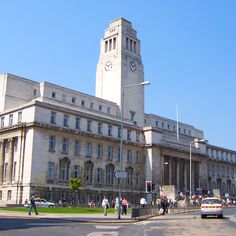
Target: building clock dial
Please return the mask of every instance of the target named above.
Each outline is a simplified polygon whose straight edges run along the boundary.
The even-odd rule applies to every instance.
[[[137,66],[134,61],[132,61],[129,63],[129,67],[132,72],[135,72],[137,70]]]
[[[113,65],[111,61],[107,61],[105,64],[104,69],[107,71],[111,70]]]

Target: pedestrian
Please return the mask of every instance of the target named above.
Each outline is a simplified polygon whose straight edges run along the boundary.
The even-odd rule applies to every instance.
[[[107,210],[109,207],[109,203],[108,199],[104,196],[102,203],[102,207],[104,208],[104,216],[107,216]]]
[[[122,215],[125,214],[126,216],[127,212],[128,202],[126,198],[123,198],[122,201],[121,205],[122,203]]]
[[[38,200],[38,195],[36,194],[32,196],[30,200],[30,207],[28,215],[31,215],[32,207],[34,210],[36,215],[38,215],[37,207],[36,202],[37,198]]]
[[[143,208],[147,207],[147,203],[145,198],[143,196],[140,200],[140,206]]]
[[[119,210],[120,204],[120,200],[118,196],[117,196],[115,200],[115,214],[117,215]]]

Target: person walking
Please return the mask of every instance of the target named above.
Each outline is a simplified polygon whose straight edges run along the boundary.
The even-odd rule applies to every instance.
[[[118,196],[117,196],[115,200],[115,214],[117,215],[119,210],[120,204],[120,200]]]
[[[38,199],[38,195],[36,194],[37,195],[33,195],[30,200],[30,208],[28,214],[28,215],[32,215],[31,214],[32,209],[34,209],[36,215],[39,215],[37,210],[36,201]]]
[[[109,203],[108,199],[104,196],[102,203],[102,207],[104,208],[104,216],[107,216],[107,210],[109,207]]]
[[[126,216],[127,212],[128,202],[126,198],[123,198],[122,201],[122,215],[125,214]]]

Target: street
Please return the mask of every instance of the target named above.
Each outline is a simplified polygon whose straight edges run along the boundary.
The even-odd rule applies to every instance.
[[[206,235],[210,236],[215,235],[221,236],[234,235],[236,230],[236,208],[229,208],[224,210],[224,219],[211,218],[201,219],[199,212],[193,213],[177,214],[160,216],[135,223],[130,223],[122,224],[118,223],[114,224],[96,223],[84,223],[68,221],[47,219],[6,218],[4,217],[0,218],[0,236],[37,236],[41,235],[60,236],[76,236],[80,235],[87,236],[107,236],[111,235],[116,236],[154,236],[179,235],[183,236]]]

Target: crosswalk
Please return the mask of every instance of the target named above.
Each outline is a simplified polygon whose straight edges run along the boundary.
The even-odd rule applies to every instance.
[[[87,236],[119,236],[119,234],[118,229],[122,227],[123,226],[118,226],[102,225],[95,225],[96,231],[90,232],[92,233],[87,234]]]

